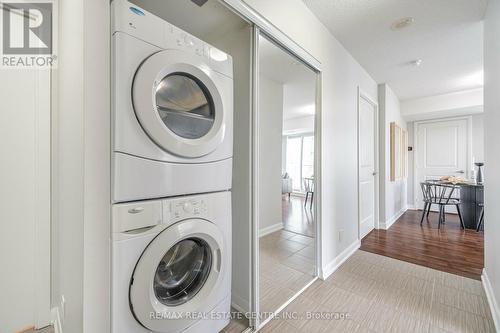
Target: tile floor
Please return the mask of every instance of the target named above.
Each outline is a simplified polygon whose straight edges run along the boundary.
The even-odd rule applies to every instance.
[[[283,230],[281,230],[260,238],[260,312],[274,312],[313,279],[315,271],[315,249],[314,238],[298,234]]]
[[[279,317],[267,324],[260,332],[286,333],[297,332],[313,333],[318,332],[394,332],[457,333],[461,332],[480,333],[496,332],[494,326],[484,291],[481,282],[363,251],[357,251],[330,277],[325,281],[317,281],[284,310]],[[295,313],[297,317],[289,316]]]

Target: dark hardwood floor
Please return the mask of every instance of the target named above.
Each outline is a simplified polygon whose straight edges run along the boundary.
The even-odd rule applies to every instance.
[[[304,207],[304,197],[292,196],[289,198],[286,194],[282,198],[282,218],[284,225],[284,229],[290,231],[311,237],[315,236],[314,220],[313,213],[309,206],[310,201],[308,200],[306,207]]]
[[[457,215],[451,214],[446,214],[446,224],[438,230],[438,213],[430,213],[428,224],[425,220],[421,227],[420,222],[422,211],[408,210],[387,230],[373,230],[362,240],[360,249],[366,251],[413,263],[435,269],[475,279],[480,280],[484,262],[484,254],[483,231],[479,232],[469,229],[461,230]]]

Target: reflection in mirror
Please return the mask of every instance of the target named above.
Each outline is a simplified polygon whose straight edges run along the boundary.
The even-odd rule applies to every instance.
[[[259,44],[258,104],[259,166],[259,295],[260,311],[264,322],[266,314],[275,312],[316,277],[316,231],[314,215],[315,185],[314,165],[315,161],[315,137],[314,128],[316,104],[316,73],[289,53],[260,35]]]

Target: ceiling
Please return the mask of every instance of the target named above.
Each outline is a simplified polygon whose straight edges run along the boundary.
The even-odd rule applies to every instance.
[[[315,93],[316,75],[314,71],[288,53],[262,36],[259,41],[259,73],[267,78],[284,85],[283,120],[313,115],[315,111]]]
[[[475,88],[482,86],[483,54],[483,28],[482,23],[488,0],[302,0],[310,9],[378,83],[388,83],[400,99],[403,100]],[[406,17],[413,17],[414,21],[411,25],[399,30],[391,30],[391,25],[397,20]],[[420,58],[422,63],[419,67],[409,63]]]

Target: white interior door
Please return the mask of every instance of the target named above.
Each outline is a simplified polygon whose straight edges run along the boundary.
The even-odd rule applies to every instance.
[[[438,179],[443,176],[453,175],[467,178],[468,172],[468,151],[469,147],[468,124],[468,119],[458,119],[452,120],[418,123],[416,127],[416,134],[417,138],[416,147],[416,170],[415,203],[417,208],[423,208],[421,187],[420,189],[420,183],[426,180],[434,179]]]
[[[377,105],[361,95],[360,94],[359,101],[359,149],[358,153],[359,169],[359,230],[360,238],[362,238],[375,228],[376,204],[376,175],[377,171],[376,164],[376,151],[377,139],[376,135],[377,115]]]

